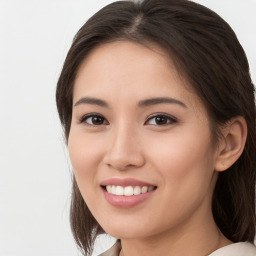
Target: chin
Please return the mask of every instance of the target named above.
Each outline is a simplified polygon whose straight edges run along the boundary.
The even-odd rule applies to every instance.
[[[144,238],[149,235],[148,233],[144,231],[140,231],[133,229],[134,230],[130,229],[126,230],[123,228],[113,228],[113,227],[108,231],[106,231],[107,233],[113,237],[120,239],[133,239]]]
[[[162,231],[158,230],[152,226],[150,227],[146,224],[142,222],[139,223],[135,221],[133,223],[129,222],[124,223],[118,222],[112,223],[114,222],[109,222],[109,225],[102,225],[103,228],[105,232],[113,237],[121,239],[134,239],[143,238],[147,237],[152,236]]]

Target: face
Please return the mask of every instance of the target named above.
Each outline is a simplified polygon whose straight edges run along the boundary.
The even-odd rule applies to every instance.
[[[122,41],[106,44],[94,49],[82,64],[76,78],[74,87],[72,120],[68,143],[69,150],[76,180],[82,195],[91,212],[105,231],[114,237],[123,238],[131,238],[152,236],[165,233],[186,225],[197,226],[198,222],[202,223],[211,213],[211,198],[215,182],[213,177],[216,158],[216,150],[212,143],[209,122],[206,110],[199,98],[179,75],[170,60],[158,46],[147,47],[134,43]]]

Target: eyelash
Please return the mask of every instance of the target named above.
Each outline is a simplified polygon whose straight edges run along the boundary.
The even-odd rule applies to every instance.
[[[157,118],[158,117],[162,117],[166,118],[168,123],[167,124],[159,125],[156,124],[156,126],[166,126],[177,122],[177,120],[173,117],[164,113],[156,113],[156,114],[149,116],[146,122],[147,122],[151,119]]]
[[[156,113],[156,114],[149,116],[147,120],[145,121],[147,122],[153,118],[162,117],[166,118],[168,123],[167,124],[159,125],[153,125],[156,126],[166,126],[177,122],[177,120],[173,117],[164,113]],[[96,127],[102,125],[107,125],[105,124],[98,124],[100,125],[89,124],[85,121],[88,119],[94,117],[102,118],[104,119],[103,122],[107,120],[101,115],[96,113],[92,113],[94,114],[89,114],[85,115],[81,118],[79,122],[92,127]]]
[[[83,123],[89,126],[100,126],[98,125],[89,124],[85,121],[89,118],[94,117],[99,117],[104,119],[105,120],[106,120],[103,116],[95,113],[96,114],[89,114],[85,115],[80,119],[80,123]]]

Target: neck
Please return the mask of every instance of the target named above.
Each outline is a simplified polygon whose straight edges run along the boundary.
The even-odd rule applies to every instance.
[[[120,256],[141,256],[145,255],[149,256],[162,255],[173,256],[171,255],[180,256],[188,255],[193,256],[203,256],[208,255],[214,251],[222,247],[231,243],[228,239],[227,240],[219,230],[216,225],[211,214],[207,219],[189,220],[181,225],[178,226],[167,231],[150,237],[146,237],[134,239],[121,239],[122,248]]]

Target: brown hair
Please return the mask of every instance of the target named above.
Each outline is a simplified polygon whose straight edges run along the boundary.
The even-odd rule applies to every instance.
[[[244,151],[240,158],[226,172],[220,172],[213,197],[212,207],[215,220],[219,228],[226,237],[234,242],[243,241],[253,242],[255,234],[255,196],[256,150],[255,108],[254,87],[249,74],[249,67],[246,56],[235,34],[228,24],[214,12],[203,6],[187,0],[145,0],[140,2],[124,1],[115,2],[103,8],[88,20],[78,32],[68,53],[57,85],[56,99],[59,115],[67,139],[69,135],[72,115],[72,107],[73,87],[77,72],[82,62],[93,48],[108,42],[120,40],[128,40],[143,44],[149,42],[158,44],[169,54],[180,72],[185,76],[203,101],[208,111],[213,127],[213,134],[218,138],[218,127],[236,116],[243,116],[247,122],[248,130],[248,135]],[[92,249],[94,240],[98,234],[104,232],[90,212],[79,191],[75,178],[74,177],[71,210],[71,225],[75,240],[85,254],[90,253]]]

